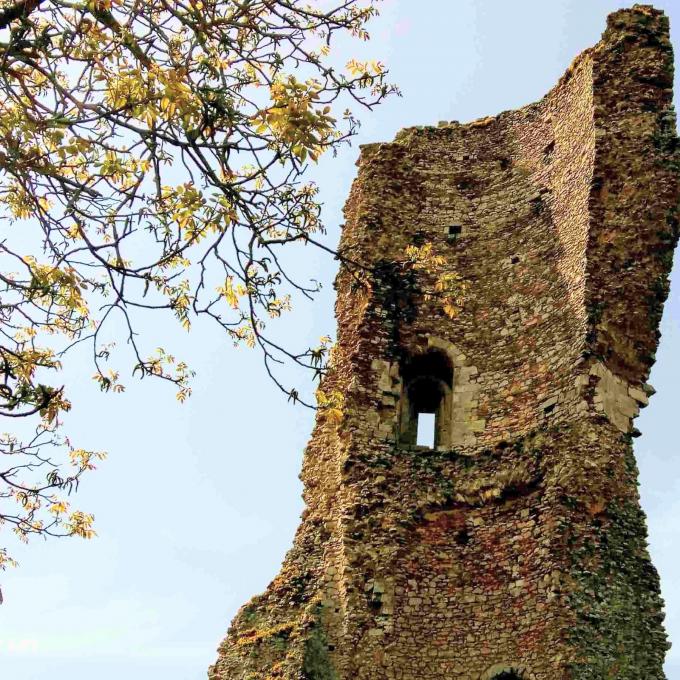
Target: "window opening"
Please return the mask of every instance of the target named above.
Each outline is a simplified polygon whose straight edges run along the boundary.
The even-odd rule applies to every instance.
[[[493,680],[522,680],[520,676],[514,671],[504,671],[499,674],[494,676]]]
[[[420,446],[425,446],[430,448],[434,448],[435,436],[435,413],[418,412],[417,431],[417,435],[416,444]]]
[[[447,237],[449,242],[455,242],[462,233],[462,225],[449,225],[447,232]]]
[[[407,362],[403,369],[404,388],[402,406],[401,442],[406,444],[426,446],[433,448],[447,444],[450,426],[451,392],[453,376],[451,365],[447,356],[439,351],[431,351],[424,354],[415,356]]]

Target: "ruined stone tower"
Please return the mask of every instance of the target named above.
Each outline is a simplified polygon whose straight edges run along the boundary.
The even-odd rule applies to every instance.
[[[320,414],[303,463],[306,508],[291,551],[269,589],[239,610],[209,674],[213,680],[465,680],[660,679],[667,646],[657,574],[647,553],[645,519],[639,504],[632,440],[638,433],[632,421],[654,390],[646,383],[659,337],[658,328],[678,232],[680,161],[671,101],[673,69],[667,18],[650,7],[638,6],[611,15],[601,42],[578,57],[554,89],[537,104],[465,125],[455,123],[403,130],[393,142],[364,146],[346,211],[347,220],[340,247],[345,260],[337,279],[338,345],[323,391],[345,395],[341,422]],[[460,276],[466,287],[461,311],[452,319],[432,292],[431,274],[410,263],[408,246],[429,246],[441,272]],[[417,421],[421,413],[435,413],[434,447],[416,445]]]

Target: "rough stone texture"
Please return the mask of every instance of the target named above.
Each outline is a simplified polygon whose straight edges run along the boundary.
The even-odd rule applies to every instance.
[[[653,391],[646,383],[659,337],[658,326],[678,234],[679,156],[671,99],[673,64],[666,17],[647,6],[611,14],[601,43],[579,56],[555,88],[539,103],[466,125],[455,123],[403,130],[392,143],[364,146],[348,204],[341,251],[345,258],[371,267],[370,285],[362,284],[351,266],[343,266],[337,278],[338,346],[323,390],[346,396],[341,424],[320,416],[304,458],[305,509],[292,549],[268,590],[240,609],[209,673],[211,680],[437,680],[661,678],[666,645],[658,578],[647,553],[645,519],[638,502],[633,419]],[[429,352],[445,357],[454,378],[438,410],[439,445],[433,449],[404,444],[407,366]],[[408,266],[406,247],[427,244],[470,285],[463,311],[451,321],[438,300],[425,294],[427,275]]]

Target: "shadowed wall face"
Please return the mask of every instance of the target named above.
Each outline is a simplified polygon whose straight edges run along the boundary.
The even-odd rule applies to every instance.
[[[679,157],[672,104],[672,56],[665,16],[649,7],[638,6],[611,15],[602,42],[579,56],[555,88],[540,103],[466,125],[456,123],[403,130],[392,143],[365,146],[348,203],[341,252],[348,262],[360,262],[372,273],[360,281],[351,264],[343,266],[337,280],[338,345],[332,370],[322,387],[344,399],[342,423],[319,417],[303,466],[306,508],[294,545],[271,587],[241,610],[222,646],[211,679],[271,678],[444,680],[661,678],[666,645],[657,577],[646,549],[646,528],[636,491],[637,475],[632,449],[633,421],[653,390],[646,382],[658,339],[657,328],[678,231]],[[465,288],[461,312],[452,320],[433,291],[434,277],[460,276]],[[434,447],[416,445],[418,415],[435,414]],[[413,268],[408,248],[429,248],[436,256],[436,271]]]

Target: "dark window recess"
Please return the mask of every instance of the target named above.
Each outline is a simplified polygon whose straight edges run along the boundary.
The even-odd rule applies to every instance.
[[[494,676],[493,680],[523,680],[515,671],[504,671],[496,676]]]
[[[455,242],[462,233],[462,225],[450,225],[447,230],[447,237],[449,241]]]
[[[555,143],[556,142],[552,141],[544,148],[543,153],[543,159],[544,163],[548,163],[552,161],[555,149]]]
[[[467,529],[462,529],[456,533],[454,539],[456,543],[461,546],[469,545],[468,544],[470,540],[470,536]]]
[[[531,209],[534,215],[539,215],[544,212],[546,206],[541,196],[536,196],[530,200]]]
[[[447,415],[451,404],[450,399],[453,380],[453,372],[448,357],[439,351],[430,351],[424,354],[413,357],[403,367],[404,388],[402,410],[401,441],[408,445],[416,444],[432,448],[446,444],[449,426]]]
[[[514,264],[518,264],[520,261],[520,260],[519,256],[514,256],[512,257],[511,258],[511,264],[516,265]]]

